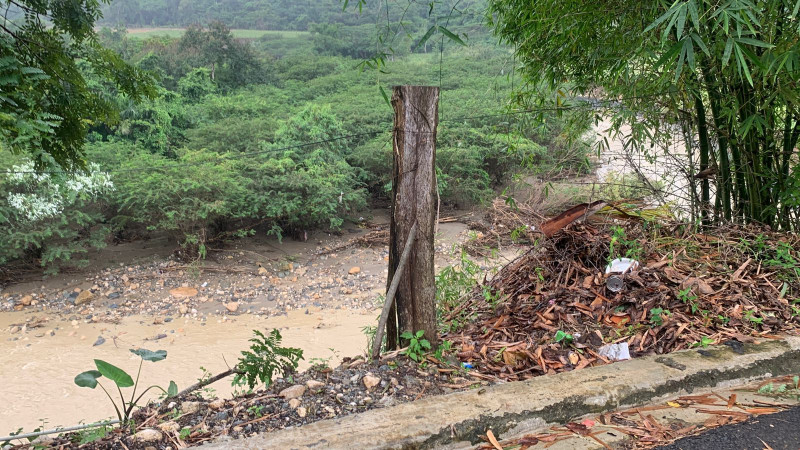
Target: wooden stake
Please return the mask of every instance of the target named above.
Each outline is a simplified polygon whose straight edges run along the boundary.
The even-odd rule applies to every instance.
[[[387,293],[386,297],[373,343],[371,357],[374,359],[379,356],[381,346],[388,317],[394,303],[394,298],[398,288],[399,282],[409,258],[417,232],[417,225],[415,224],[412,228],[405,246],[404,250],[397,268],[391,281],[390,287]]]
[[[394,162],[392,192],[392,209],[390,231],[389,277],[387,281],[387,291],[397,269],[412,227],[416,224],[418,236],[412,247],[406,275],[400,278],[394,303],[391,307],[386,325],[387,341],[387,351],[398,348],[401,333],[408,331],[414,333],[422,330],[426,339],[434,346],[438,345],[435,299],[434,248],[437,189],[435,166],[435,146],[438,121],[438,109],[439,89],[435,87],[413,86],[394,87],[392,102],[395,112],[395,124],[393,144]]]

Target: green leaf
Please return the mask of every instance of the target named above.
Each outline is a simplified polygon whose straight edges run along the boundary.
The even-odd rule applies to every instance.
[[[167,392],[167,396],[169,397],[173,397],[177,395],[178,393],[178,389],[177,385],[174,381],[170,381],[170,383]]]
[[[725,47],[722,59],[722,66],[723,68],[727,66],[729,60],[733,49],[733,44],[734,42],[732,38],[728,38]]]
[[[467,45],[461,38],[444,27],[443,26],[439,26],[438,28],[440,32],[453,41],[463,46],[467,46]]]
[[[382,86],[379,86],[379,89],[382,96],[386,104],[391,108],[392,108],[391,102],[386,92]]]
[[[90,370],[80,374],[75,377],[74,382],[77,385],[81,387],[86,387],[94,389],[98,383],[97,379],[103,376],[99,371],[94,370]]]
[[[413,50],[415,50],[424,45],[430,38],[434,33],[436,30],[436,26],[431,26],[427,32],[423,36],[418,43],[414,46]]]
[[[134,382],[130,375],[123,370],[111,364],[101,360],[95,359],[94,361],[99,372],[104,376],[110,379],[119,387],[130,387],[134,385]]]
[[[762,41],[756,39],[750,38],[737,38],[736,41],[740,43],[754,46],[764,48],[774,48],[774,45],[766,43]]]
[[[414,334],[413,336],[408,330],[400,335],[401,338],[408,340],[414,338]]]
[[[167,357],[167,352],[164,350],[159,350],[154,352],[146,349],[136,349],[138,350],[131,349],[130,351],[138,356],[140,356],[143,360],[148,361],[155,362],[163,360]]]

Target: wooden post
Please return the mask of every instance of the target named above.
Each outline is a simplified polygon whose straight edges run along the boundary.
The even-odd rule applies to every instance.
[[[401,334],[406,331],[413,332],[424,331],[424,337],[435,347],[438,343],[435,297],[434,249],[434,230],[436,219],[437,188],[435,166],[435,146],[438,121],[438,109],[439,89],[435,87],[413,86],[399,86],[394,88],[392,102],[395,112],[393,147],[394,158],[390,236],[389,268],[387,290],[397,268],[412,226],[417,225],[417,233],[406,270],[401,275],[394,303],[386,326],[387,350],[399,348]]]

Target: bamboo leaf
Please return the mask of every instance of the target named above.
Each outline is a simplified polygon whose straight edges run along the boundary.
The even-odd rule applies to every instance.
[[[736,41],[743,44],[753,45],[754,46],[764,48],[774,48],[774,45],[755,39],[742,37],[743,38],[737,38]]]
[[[668,11],[658,18],[647,27],[645,29],[643,32],[646,33],[652,30],[671,17],[676,6],[678,2],[676,1]]]
[[[463,46],[467,46],[467,44],[458,36],[450,31],[446,28],[442,26],[437,27],[441,33],[442,33],[450,39],[455,42]]]
[[[415,50],[426,43],[434,33],[437,29],[435,25],[429,28],[429,29],[416,45],[414,46],[414,50]]]
[[[722,59],[722,66],[723,68],[727,66],[729,60],[733,49],[733,44],[734,42],[732,38],[728,38],[727,40]]]
[[[687,3],[687,7],[693,24],[695,29],[700,29],[700,23],[698,11],[697,6],[695,0],[691,0]]]
[[[382,86],[379,86],[379,89],[382,96],[387,105],[391,108],[392,106],[389,98],[385,90]]]
[[[697,44],[703,52],[705,54],[710,57],[710,52],[708,48],[705,44],[700,36],[696,33],[692,33],[691,36],[692,38]]]
[[[656,70],[673,58],[680,51],[682,47],[682,43],[678,42],[671,47],[669,51],[666,52],[656,63],[654,67]]]
[[[678,18],[676,22],[676,36],[679,40],[682,38],[686,20],[687,18],[687,9],[684,3],[681,7],[678,12]]]

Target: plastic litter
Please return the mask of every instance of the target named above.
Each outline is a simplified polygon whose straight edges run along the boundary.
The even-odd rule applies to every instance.
[[[628,343],[619,343],[615,344],[609,344],[602,347],[598,350],[598,354],[603,357],[612,361],[619,361],[632,359],[631,358],[629,351]]]
[[[606,281],[606,285],[611,292],[620,292],[624,286],[623,274],[634,270],[639,267],[639,262],[633,259],[627,258],[619,258],[612,261],[606,268],[606,274],[610,274]]]
[[[472,369],[475,367],[472,364],[468,363],[462,363],[462,366],[467,369]]]

